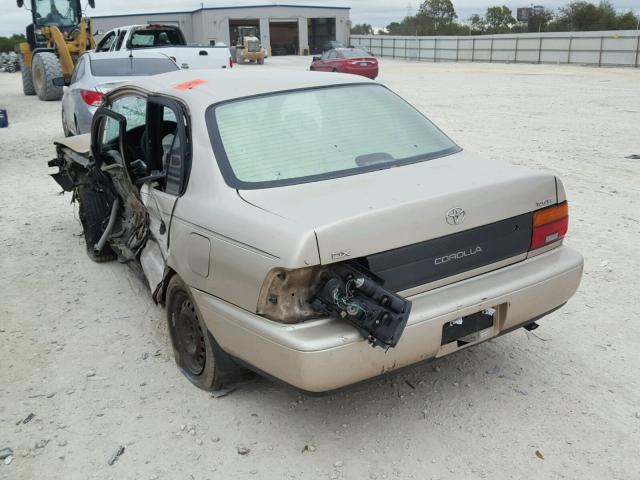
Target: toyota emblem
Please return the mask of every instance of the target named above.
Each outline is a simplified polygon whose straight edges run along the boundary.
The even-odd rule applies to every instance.
[[[451,225],[457,225],[462,223],[465,217],[466,213],[461,207],[456,207],[449,210],[446,214],[446,222]]]

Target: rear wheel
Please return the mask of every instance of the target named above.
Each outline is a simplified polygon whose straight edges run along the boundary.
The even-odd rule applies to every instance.
[[[63,76],[58,57],[53,52],[40,52],[33,57],[32,66],[32,74],[35,90],[40,100],[49,101],[58,100],[62,98],[63,92],[63,87],[54,85],[53,79]]]
[[[188,288],[176,274],[171,279],[167,288],[166,299],[167,316],[168,326],[176,363],[188,380],[196,386],[204,390],[217,390],[228,384],[236,382],[244,376],[245,370],[237,366],[233,361],[220,347],[207,328],[191,295]]]
[[[31,68],[25,65],[23,57],[21,55],[20,60],[20,67],[22,79],[23,91],[25,95],[35,95],[36,91],[33,83],[32,70]]]

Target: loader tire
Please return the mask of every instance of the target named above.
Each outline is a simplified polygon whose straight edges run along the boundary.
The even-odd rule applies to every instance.
[[[63,93],[63,87],[54,85],[52,79],[63,76],[58,57],[53,52],[40,52],[33,57],[32,66],[32,74],[35,90],[40,100],[48,101],[61,100]]]
[[[23,90],[24,94],[28,96],[37,94],[36,93],[33,81],[32,72],[31,68],[25,66],[23,57],[20,57],[20,67],[22,79]]]
[[[89,188],[81,187],[78,190],[79,208],[79,214],[82,225],[88,255],[90,259],[97,263],[104,263],[116,259],[116,255],[113,251],[108,243],[103,248],[100,252],[95,252],[94,247],[102,235],[110,214],[110,206],[107,202],[104,194]]]

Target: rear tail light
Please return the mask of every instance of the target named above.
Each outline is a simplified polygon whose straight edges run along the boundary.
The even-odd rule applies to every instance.
[[[350,322],[372,346],[380,346],[385,349],[395,347],[402,334],[411,310],[411,302],[390,291],[383,288],[380,280],[363,266],[354,262],[339,262],[328,266],[316,266],[291,270],[279,268],[275,268],[268,273],[261,289],[257,307],[257,313],[271,320],[288,324],[292,324],[315,318],[330,317]]]
[[[234,64],[232,57],[230,55],[229,60],[229,68],[233,68],[233,64]]]
[[[568,215],[568,206],[567,201],[563,203],[536,211],[533,215],[533,226],[530,250],[540,248],[560,240],[567,234],[569,218]]]
[[[80,93],[81,97],[86,104],[92,106],[100,106],[104,97],[103,93],[93,90],[81,90]]]

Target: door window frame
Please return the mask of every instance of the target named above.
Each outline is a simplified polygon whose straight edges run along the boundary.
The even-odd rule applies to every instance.
[[[175,116],[177,125],[176,134],[180,142],[179,148],[182,159],[182,163],[180,167],[180,176],[177,182],[180,186],[176,192],[166,191],[167,185],[169,178],[169,170],[168,165],[163,167],[167,177],[161,186],[161,191],[169,195],[179,197],[183,195],[186,190],[191,170],[192,148],[192,144],[190,134],[190,121],[187,109],[182,103],[174,99],[162,96],[154,95],[147,96],[147,129],[153,130],[153,123],[159,121],[163,121],[162,115],[160,115],[164,108],[170,109]],[[149,137],[148,151],[152,154],[158,154],[153,150],[162,149],[161,138],[157,138],[153,139]],[[163,107],[157,109],[158,115],[155,119],[150,117],[154,114],[152,105]],[[154,140],[156,145],[151,145]]]

